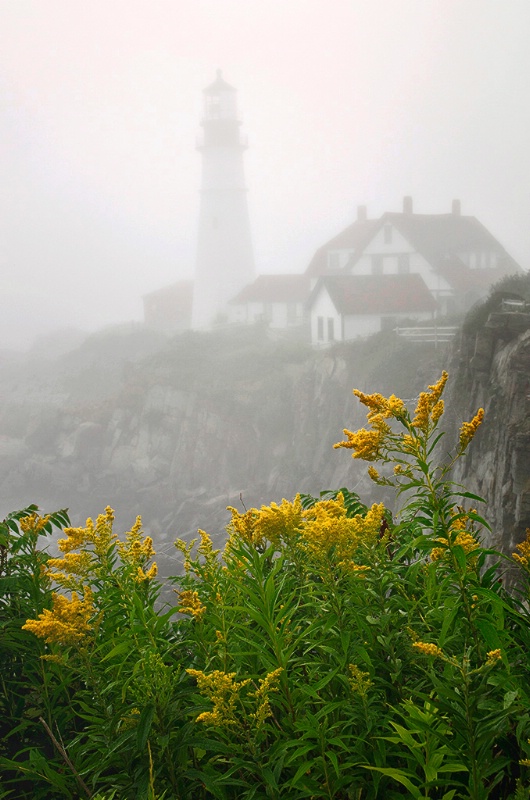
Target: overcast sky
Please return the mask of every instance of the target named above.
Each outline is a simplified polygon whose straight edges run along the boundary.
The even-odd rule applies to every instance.
[[[91,330],[116,321],[142,319],[141,295],[192,274],[199,203],[200,157],[194,148],[202,110],[202,89],[214,80],[217,67],[238,91],[238,103],[249,144],[245,166],[258,272],[303,272],[315,249],[353,220],[358,204],[367,204],[370,217],[401,208],[403,194],[412,194],[416,212],[449,212],[452,198],[461,198],[463,213],[477,216],[525,268],[530,267],[530,0],[123,0],[0,0],[0,283],[1,287],[0,349],[57,327],[74,325]]]

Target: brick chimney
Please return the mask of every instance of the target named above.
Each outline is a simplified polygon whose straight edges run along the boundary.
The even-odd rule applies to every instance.
[[[403,201],[403,214],[407,214],[412,215],[413,213],[413,201],[411,196],[404,196]]]
[[[459,199],[453,199],[452,204],[452,214],[455,216],[460,216],[461,214],[461,203]]]
[[[359,205],[357,208],[357,221],[360,222],[366,222],[367,220],[367,206],[365,205]]]

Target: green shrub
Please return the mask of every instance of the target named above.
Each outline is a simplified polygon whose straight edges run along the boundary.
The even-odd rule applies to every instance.
[[[379,503],[368,507],[352,492],[343,490],[238,512],[232,508],[225,551],[217,552],[203,530],[198,541],[176,543],[184,562],[182,575],[172,580],[176,593],[174,606],[158,610],[159,589],[152,541],[142,533],[140,519],[122,538],[115,535],[112,509],[80,528],[66,528],[59,558],[47,559],[34,575],[35,591],[17,617],[17,634],[34,667],[23,681],[13,669],[4,680],[5,696],[45,697],[33,718],[26,707],[10,713],[14,731],[23,719],[24,737],[13,733],[18,747],[2,753],[5,797],[196,800],[250,798],[365,800],[381,798],[527,798],[526,772],[530,764],[528,579],[530,540],[520,544],[514,560],[522,570],[519,593],[509,595],[502,586],[503,558],[483,545],[481,537],[488,525],[476,509],[481,500],[450,481],[450,469],[463,456],[482,420],[483,411],[461,426],[459,439],[446,463],[434,464],[447,374],[421,394],[413,413],[398,397],[354,392],[368,410],[368,428],[346,434],[337,446],[368,462],[372,480],[394,488],[403,505],[394,516]],[[36,536],[39,518],[18,516],[18,536]],[[2,604],[14,609],[14,597],[3,588]]]

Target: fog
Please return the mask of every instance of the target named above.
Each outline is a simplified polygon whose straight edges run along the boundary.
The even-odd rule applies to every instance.
[[[525,269],[530,265],[530,212],[530,96],[527,89],[530,56],[527,42],[530,8],[527,0],[431,0],[246,0],[145,0],[74,2],[68,0],[4,0],[0,5],[1,182],[0,251],[2,298],[0,348],[27,346],[34,337],[64,325],[93,330],[112,322],[142,319],[142,295],[193,273],[199,205],[200,156],[194,149],[202,111],[202,90],[213,80],[217,67],[237,90],[244,131],[250,140],[245,162],[257,273],[302,272],[317,247],[353,220],[357,204],[367,204],[370,216],[400,209],[402,195],[413,195],[415,212],[448,212],[453,196],[462,199],[462,213],[476,215]]]

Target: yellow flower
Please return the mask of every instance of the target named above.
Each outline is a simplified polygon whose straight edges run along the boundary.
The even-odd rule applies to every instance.
[[[21,529],[24,533],[31,532],[37,535],[46,525],[50,519],[50,515],[46,515],[42,517],[36,513],[23,517],[18,521]]]
[[[258,703],[256,711],[249,715],[255,722],[256,728],[259,730],[263,725],[266,719],[273,715],[270,705],[269,697],[271,693],[279,691],[278,685],[281,673],[283,672],[283,668],[279,668],[267,674],[264,679],[260,679],[258,688],[253,694]]]
[[[450,555],[450,548],[456,546],[460,546],[466,554],[471,552],[479,548],[480,544],[474,536],[465,528],[469,524],[474,522],[466,516],[463,516],[453,522],[450,532],[449,538],[445,537],[440,537],[435,540],[443,546],[433,548],[430,555],[432,561],[436,561]]]
[[[443,651],[437,645],[430,643],[417,642],[413,642],[413,646],[425,655],[437,657],[443,657]]]
[[[523,566],[528,567],[530,556],[530,528],[526,528],[526,540],[516,545],[517,549],[520,551],[521,555],[514,553],[512,554],[513,558]]]
[[[27,620],[23,628],[42,638],[48,643],[56,643],[64,645],[76,644],[85,639],[91,630],[89,621],[95,612],[92,591],[86,586],[83,600],[79,599],[77,593],[73,592],[71,599],[59,594],[54,594],[52,598],[53,610],[46,609],[40,614],[38,620]]]
[[[406,412],[406,408],[404,402],[393,394],[388,399],[378,393],[370,395],[365,394],[359,390],[355,389],[352,391],[358,398],[362,404],[366,405],[370,410],[367,417],[370,422],[375,415],[381,415],[386,418],[392,417],[396,418],[400,418],[404,416]]]
[[[89,573],[94,563],[94,559],[91,553],[85,551],[80,553],[76,553],[70,552],[65,554],[63,558],[52,558],[48,560],[46,565],[49,572],[49,577],[53,580],[58,580],[58,575],[51,570],[55,570],[60,574],[63,579],[69,576],[73,576],[84,577]]]
[[[476,414],[470,422],[463,422],[460,429],[459,443],[462,450],[465,449],[473,438],[478,428],[482,424],[484,417],[484,408],[479,408]]]
[[[417,428],[424,433],[428,433],[431,421],[434,424],[438,421],[443,412],[444,406],[440,398],[444,390],[448,377],[448,373],[444,370],[438,382],[428,387],[428,391],[420,393],[414,416],[412,423],[413,427]]]
[[[402,445],[404,453],[415,454],[417,451],[419,442],[417,437],[413,436],[409,434],[405,434],[402,438]]]
[[[342,448],[351,449],[355,451],[352,455],[353,458],[357,458],[369,461],[374,461],[382,458],[382,451],[385,441],[385,434],[380,430],[375,430],[369,431],[363,428],[355,432],[344,429],[343,433],[347,437],[347,441],[339,442],[333,445],[334,449]]]
[[[421,392],[419,397],[412,422],[413,426],[424,432],[426,432],[429,425],[431,405],[430,404],[430,395],[426,392]]]
[[[361,671],[357,665],[353,664],[349,664],[349,668],[351,675],[349,681],[351,689],[354,694],[358,694],[361,698],[365,698],[369,689],[372,685],[372,680],[371,680],[368,672]]]
[[[183,614],[189,614],[199,621],[202,619],[206,610],[206,606],[202,604],[198,592],[191,590],[187,590],[179,591],[175,590],[179,598],[178,603],[177,611]]]
[[[502,653],[500,649],[495,649],[490,651],[486,654],[487,656],[487,663],[492,664],[502,658]]]
[[[227,527],[230,537],[234,536],[257,547],[266,546],[267,542],[279,546],[281,542],[287,542],[295,538],[302,519],[302,509],[300,497],[298,494],[292,503],[283,498],[281,504],[272,503],[268,506],[262,506],[259,510],[254,507],[242,514],[233,507],[229,506],[227,510],[231,511],[232,519]]]
[[[207,561],[210,559],[215,559],[220,551],[214,549],[211,537],[203,530],[199,528],[198,532],[200,536],[201,540],[200,544],[197,550],[199,555],[202,555]]]
[[[311,559],[321,563],[332,557],[335,564],[347,571],[355,571],[354,556],[362,544],[371,544],[378,539],[385,510],[383,504],[374,504],[366,513],[364,517],[360,514],[348,518],[343,496],[339,493],[335,500],[327,500],[318,502],[304,512],[305,523],[300,530],[299,546]]]
[[[141,566],[137,567],[137,571],[135,579],[136,582],[139,583],[155,578],[158,573],[158,568],[156,563],[154,562],[146,573]]]
[[[380,476],[376,468],[371,465],[368,469],[368,474],[371,479],[375,482],[379,481],[380,480]]]
[[[444,412],[444,400],[439,400],[434,406],[431,413],[431,417],[433,424],[437,423],[443,414]]]
[[[193,669],[186,669],[187,673],[196,678],[200,693],[213,703],[213,710],[209,712],[204,712],[198,715],[195,722],[202,722],[217,727],[228,727],[237,724],[236,708],[241,690],[250,683],[250,678],[240,682],[234,680],[236,673],[227,673],[216,670],[209,674]]]
[[[63,532],[67,538],[58,540],[58,546],[59,550],[64,553],[68,553],[73,550],[78,549],[83,545],[87,539],[87,532],[86,528],[79,527],[77,528],[70,527],[64,529]],[[87,519],[87,525],[92,521]]]

